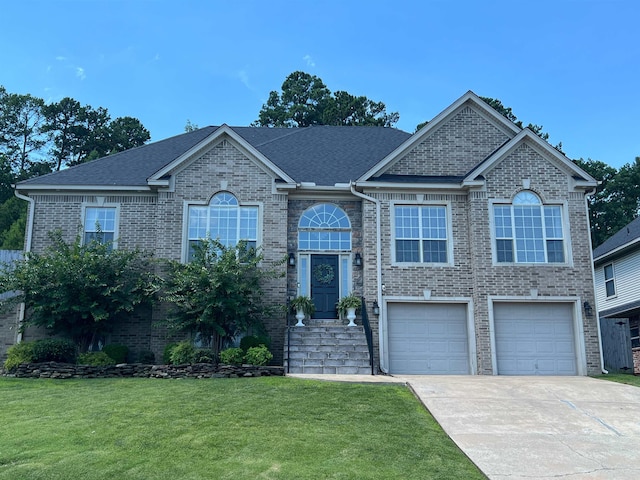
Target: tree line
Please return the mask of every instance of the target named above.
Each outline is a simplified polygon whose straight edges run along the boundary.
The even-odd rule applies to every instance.
[[[137,118],[121,117],[112,120],[106,108],[83,105],[69,97],[49,104],[34,96],[9,93],[0,85],[0,249],[22,249],[26,216],[26,206],[13,195],[12,183],[142,145],[150,139],[150,134]],[[397,112],[387,112],[385,103],[343,91],[332,92],[319,77],[297,70],[286,77],[280,91],[272,90],[252,126],[275,127],[305,127],[315,125],[367,126],[395,127],[400,117]],[[640,156],[617,169],[600,160],[579,158],[572,161],[601,182],[589,201],[592,243],[597,246],[638,216],[640,208]],[[525,127],[511,109],[492,97],[480,97],[490,106],[520,127]],[[550,138],[541,125],[529,123],[527,127],[546,141]],[[197,130],[198,126],[187,121],[185,131]],[[417,131],[429,122],[423,122],[416,126]],[[562,143],[554,146],[562,154]]]
[[[79,164],[114,153],[142,145],[150,139],[150,133],[137,118],[127,116],[112,119],[106,108],[80,104],[77,100],[67,97],[57,102],[46,103],[43,99],[29,94],[9,93],[4,86],[0,86],[0,249],[22,249],[26,219],[26,203],[14,197],[12,185],[17,182]]]

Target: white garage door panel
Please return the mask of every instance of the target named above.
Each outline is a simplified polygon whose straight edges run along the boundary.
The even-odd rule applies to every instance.
[[[389,303],[388,308],[389,364],[390,373],[403,374],[469,374],[469,364],[466,305],[462,304],[431,304]]]
[[[495,303],[494,308],[494,321],[497,369],[499,374],[506,375],[577,375],[574,329],[573,324],[573,305],[568,303]]]

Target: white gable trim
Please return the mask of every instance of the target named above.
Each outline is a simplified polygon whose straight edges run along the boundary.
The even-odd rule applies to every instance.
[[[210,135],[148,178],[149,185],[166,185],[166,180],[162,178],[178,169],[183,163],[187,162],[201,152],[211,147],[221,140],[223,136],[228,136],[239,147],[247,154],[259,162],[263,164],[266,168],[280,177],[288,183],[295,184],[293,179],[245,140],[226,124],[223,124]]]
[[[468,91],[447,108],[436,116],[424,127],[415,133],[372,168],[362,175],[356,182],[365,181],[379,173],[401,158],[421,142],[467,104],[478,113],[486,118],[509,137],[516,135],[521,129],[498,112],[484,101],[472,91]]]
[[[560,168],[571,175],[576,175],[586,179],[583,181],[575,181],[575,186],[592,188],[598,186],[598,181],[578,167],[565,156],[529,129],[525,128],[512,139],[495,152],[487,159],[470,172],[462,183],[466,186],[478,184],[475,179],[479,176],[488,172],[492,169],[523,143],[526,142],[540,154],[547,157]]]

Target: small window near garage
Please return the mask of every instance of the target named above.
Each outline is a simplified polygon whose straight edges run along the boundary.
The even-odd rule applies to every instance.
[[[606,296],[611,297],[616,295],[615,285],[614,272],[613,264],[609,264],[604,267],[605,288],[606,290]]]

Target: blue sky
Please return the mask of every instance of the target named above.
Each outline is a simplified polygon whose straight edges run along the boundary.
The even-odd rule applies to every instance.
[[[638,36],[640,4],[637,0],[475,1],[377,1],[339,1],[90,0],[3,1],[3,27],[0,31],[0,82],[10,93],[29,93],[51,102],[67,96],[94,107],[107,107],[112,117],[135,116],[150,130],[153,142],[183,132],[187,119],[198,125],[247,125],[254,120],[271,90],[279,90],[286,76],[297,69],[319,76],[332,91],[343,90],[387,104],[387,110],[401,113],[397,127],[412,133],[419,122],[431,119],[468,90],[503,101],[525,123],[543,124],[552,144],[560,142],[570,158],[594,158],[619,168],[640,155],[640,42]]]

